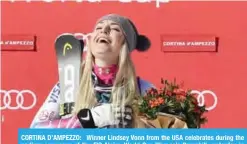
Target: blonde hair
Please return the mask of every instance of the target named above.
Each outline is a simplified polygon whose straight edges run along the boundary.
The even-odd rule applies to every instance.
[[[136,75],[135,70],[133,63],[129,54],[129,50],[127,46],[127,43],[125,42],[122,47],[120,51],[118,63],[118,70],[113,86],[110,101],[110,103],[117,105],[123,106],[128,105],[132,107],[134,119],[133,123],[133,127],[137,127],[137,123],[136,118],[138,114],[138,109],[137,105],[138,101],[138,97],[140,96],[139,88],[138,88]],[[93,84],[92,76],[93,60],[94,58],[91,52],[90,48],[88,49],[87,50],[87,54],[83,64],[82,65],[82,76],[80,81],[79,92],[78,90],[77,100],[75,103],[75,107],[74,112],[77,113],[82,109],[85,108],[89,108],[89,109],[93,107],[97,104],[96,95]]]

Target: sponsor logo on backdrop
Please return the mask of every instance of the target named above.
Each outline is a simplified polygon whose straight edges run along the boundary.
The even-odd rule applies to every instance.
[[[26,40],[20,41],[8,40],[6,41],[0,41],[0,44],[3,45],[33,45],[33,41],[24,41]]]
[[[121,3],[129,3],[133,2],[144,3],[148,3],[155,2],[156,4],[157,9],[159,6],[160,8],[160,4],[162,3],[166,3],[170,1],[168,0],[115,0],[118,1]],[[112,1],[110,0],[61,0],[59,1],[62,2],[70,1],[74,2],[72,1],[77,2],[84,2],[97,3],[107,1]],[[56,1],[56,2],[60,0],[42,0],[44,1],[42,2],[52,2]],[[24,0],[29,3],[32,2],[37,1],[35,0]],[[12,2],[17,2],[21,0],[8,0]]]
[[[3,51],[31,51],[35,50],[35,36],[33,35],[8,35],[4,34],[3,33],[2,38],[0,42],[2,52]]]
[[[207,90],[200,91],[196,90],[192,90],[191,93],[196,95],[197,97],[198,105],[201,106],[206,105],[206,110],[210,111],[216,108],[218,101],[218,99],[216,95],[213,91]],[[213,104],[210,105],[206,103],[209,99],[213,99]]]
[[[165,52],[177,52],[181,51],[186,52],[198,52],[203,51],[212,52],[216,52],[217,50],[217,40],[216,36],[206,35],[161,35],[161,41],[162,51]]]
[[[36,104],[37,100],[36,94],[33,91],[29,90],[16,90],[13,89],[9,90],[0,90],[1,101],[0,110],[6,110],[4,109],[15,110],[19,110],[17,109],[25,110],[29,110],[33,108]],[[24,103],[27,101],[32,101],[30,102],[32,103],[28,102],[28,104]]]

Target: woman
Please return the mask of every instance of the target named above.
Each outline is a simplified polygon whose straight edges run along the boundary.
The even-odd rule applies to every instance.
[[[126,128],[137,127],[137,116],[138,112],[137,103],[138,96],[144,95],[146,90],[153,86],[152,84],[140,79],[136,76],[134,67],[130,57],[130,52],[136,49],[142,51],[146,50],[149,46],[149,42],[146,37],[139,35],[133,23],[128,19],[122,16],[114,14],[110,14],[102,17],[97,22],[93,32],[88,40],[88,48],[85,61],[82,66],[82,74],[79,91],[78,99],[75,103],[74,112],[74,116],[64,119],[59,119],[59,100],[55,103],[49,103],[49,97],[36,115],[36,116],[31,125],[32,128],[53,128],[57,127],[70,128],[91,128],[114,127],[128,127]],[[59,84],[53,88],[59,91]],[[49,119],[47,118],[53,111],[53,116]]]

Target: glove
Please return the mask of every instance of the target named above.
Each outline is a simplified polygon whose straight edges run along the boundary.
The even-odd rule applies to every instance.
[[[110,126],[125,127],[131,127],[132,121],[132,111],[131,107],[127,106],[123,108],[122,108],[118,106],[114,106],[111,104],[103,104],[90,109],[84,109],[80,110],[77,116],[81,124],[84,128],[93,128]]]
[[[93,118],[92,113],[90,109],[82,109],[78,112],[77,117],[80,123],[83,128],[97,128],[97,126],[96,126]]]
[[[111,104],[102,104],[104,105],[99,105],[95,107],[90,110],[91,109],[84,109],[80,110],[77,116],[81,124],[84,128],[91,128],[104,127],[106,126],[118,124],[120,122],[114,117],[116,116],[112,113],[114,112],[113,107]]]

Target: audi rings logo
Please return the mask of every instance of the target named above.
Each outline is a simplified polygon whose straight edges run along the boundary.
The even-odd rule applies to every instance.
[[[213,98],[213,104],[209,105],[206,105],[206,110],[208,110],[209,111],[214,109],[217,105],[218,101],[217,97],[215,93],[209,90],[205,90],[200,92],[201,91],[196,90],[192,90],[191,92],[192,94],[196,94],[197,96],[198,105],[201,106],[205,105],[206,104],[206,100],[210,97]]]
[[[1,101],[0,110],[10,109],[11,110],[18,110],[16,109],[28,110],[34,107],[37,101],[37,99],[35,93],[29,90],[20,90],[22,91],[16,90],[7,90],[9,91],[4,90],[0,90]],[[30,105],[26,105],[25,106],[24,101],[30,101],[31,99],[32,103]]]

